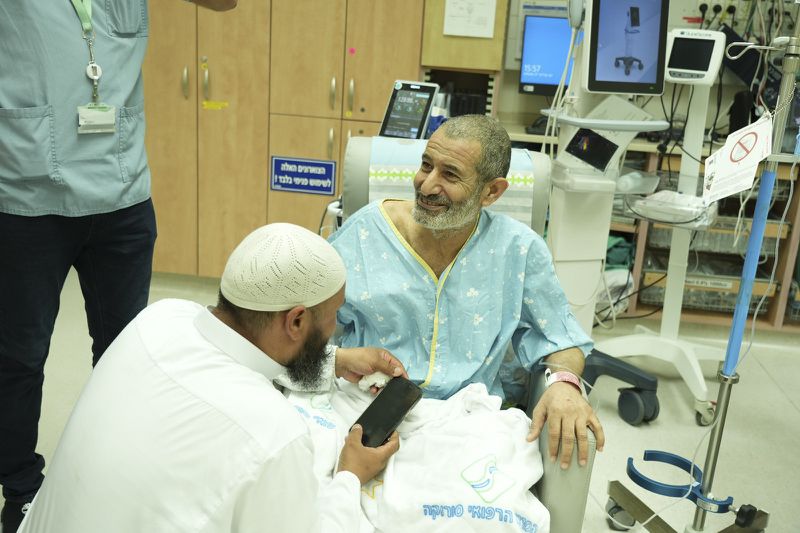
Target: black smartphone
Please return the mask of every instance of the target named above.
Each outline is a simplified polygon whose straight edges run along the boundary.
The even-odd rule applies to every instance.
[[[417,385],[402,377],[394,377],[385,385],[355,423],[361,425],[363,429],[362,444],[368,447],[378,447],[385,443],[402,421],[408,412],[415,406],[422,396],[422,391]]]

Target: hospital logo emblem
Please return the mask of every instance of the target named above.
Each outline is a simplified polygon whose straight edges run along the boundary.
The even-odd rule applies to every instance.
[[[497,468],[496,464],[497,462],[495,455],[487,455],[470,465],[461,472],[462,477],[476,492],[486,503],[492,503],[515,485],[515,480],[510,476]]]

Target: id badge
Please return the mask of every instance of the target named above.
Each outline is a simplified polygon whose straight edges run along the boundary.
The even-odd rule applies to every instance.
[[[91,103],[84,106],[78,106],[78,134],[114,133],[116,129],[116,110],[114,106],[98,103]]]

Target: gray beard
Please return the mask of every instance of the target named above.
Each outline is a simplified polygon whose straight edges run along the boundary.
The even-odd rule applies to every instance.
[[[481,209],[480,202],[480,188],[473,195],[463,202],[459,203],[449,203],[446,210],[437,214],[433,214],[418,206],[416,200],[411,212],[414,221],[426,228],[433,231],[443,231],[460,229],[469,224],[474,223]],[[416,194],[416,199],[424,195],[417,191]],[[428,197],[438,199],[440,197]]]

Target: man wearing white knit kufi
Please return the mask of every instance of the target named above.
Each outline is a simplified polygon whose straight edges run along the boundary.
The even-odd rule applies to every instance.
[[[221,293],[232,303],[243,308],[259,311],[279,311],[289,309],[297,305],[312,307],[335,295],[344,286],[346,273],[341,257],[323,238],[301,227],[285,223],[277,223],[261,227],[250,234],[238,245],[229,258],[221,280]]]
[[[402,366],[388,351],[371,348],[338,351],[325,346],[335,327],[336,313],[344,298],[345,270],[339,255],[322,237],[291,224],[273,224],[259,228],[245,238],[231,254],[222,277],[218,306],[209,308],[183,300],[163,300],[146,308],[117,338],[94,371],[64,431],[46,479],[22,525],[21,533],[56,531],[64,533],[204,530],[211,533],[235,531],[358,531],[360,526],[360,486],[380,472],[399,445],[396,434],[379,449],[361,446],[361,427],[355,426],[346,438],[334,479],[321,489],[313,472],[313,447],[304,420],[271,382],[288,374],[293,383],[309,387],[337,376],[353,381],[379,370],[390,375],[406,374]]]

